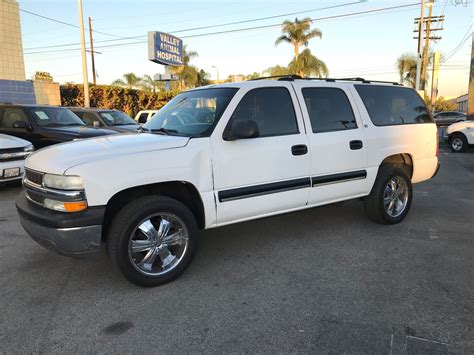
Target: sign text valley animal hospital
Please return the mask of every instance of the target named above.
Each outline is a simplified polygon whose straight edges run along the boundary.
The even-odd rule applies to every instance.
[[[174,36],[165,33],[159,32],[148,32],[148,48],[149,60],[158,63],[165,65],[170,65],[179,66],[183,65],[182,57],[183,45],[182,40]]]

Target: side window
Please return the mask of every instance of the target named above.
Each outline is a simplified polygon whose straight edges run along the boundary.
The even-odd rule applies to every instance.
[[[95,114],[88,112],[84,112],[80,117],[84,122],[86,125],[90,126],[94,126],[94,122],[96,121],[99,122],[99,126],[103,126],[102,125],[99,120],[95,115]]]
[[[7,128],[13,128],[13,123],[17,121],[28,121],[28,119],[26,115],[22,109],[20,108],[10,108],[6,107],[4,111],[2,119],[0,122],[0,127]]]
[[[272,87],[270,88],[260,88],[249,91],[241,100],[235,110],[231,118],[230,122],[241,120],[252,120],[256,122],[259,128],[260,133],[260,137],[276,136],[283,135],[297,134],[298,132],[296,117],[291,97],[287,89],[282,87]]]
[[[347,96],[343,90],[336,88],[303,88],[302,91],[306,106],[310,119],[313,133],[318,133],[351,129],[357,128],[355,117],[351,105]]]
[[[396,86],[387,86],[369,84],[365,85],[354,85],[363,102],[374,125],[381,126],[422,123],[430,123],[434,122],[427,110],[426,106],[418,94],[412,89]]]

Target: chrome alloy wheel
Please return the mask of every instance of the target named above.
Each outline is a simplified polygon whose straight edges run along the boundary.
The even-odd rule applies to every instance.
[[[407,185],[405,181],[402,177],[396,176],[390,179],[387,184],[384,190],[383,199],[384,206],[385,210],[390,217],[395,218],[401,215],[405,209],[407,205],[409,194],[409,190]]]
[[[460,151],[462,149],[463,145],[463,141],[459,138],[454,138],[451,143],[451,147],[456,151]]]
[[[170,213],[159,213],[146,218],[138,226],[131,235],[129,241],[129,257],[132,264],[140,273],[150,276],[157,276],[166,274],[176,267],[181,261],[186,253],[189,241],[189,233],[183,221],[175,215]]]

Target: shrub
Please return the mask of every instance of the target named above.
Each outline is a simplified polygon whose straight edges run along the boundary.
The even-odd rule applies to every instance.
[[[90,93],[90,107],[122,110],[132,117],[133,117],[141,110],[154,109],[158,109],[162,107],[178,93],[177,91],[167,92],[161,91],[157,93],[139,90],[123,88],[117,86],[99,85],[90,85],[89,89]],[[61,98],[61,104],[64,106],[84,106],[84,101],[83,86],[76,84],[66,84],[60,86]]]

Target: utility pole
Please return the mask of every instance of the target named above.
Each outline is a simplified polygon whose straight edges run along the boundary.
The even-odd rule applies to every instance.
[[[90,42],[91,61],[92,65],[93,83],[95,86],[96,84],[96,77],[95,64],[94,53],[92,27],[92,22],[91,17],[88,17],[89,28]]]
[[[416,84],[415,88],[417,91],[420,90],[420,78],[422,61],[421,58],[422,52],[421,48],[422,44],[422,40],[423,36],[422,35],[423,31],[424,13],[425,0],[421,0],[421,11],[419,23],[419,31],[417,52],[417,56],[416,77]]]
[[[474,120],[474,32],[472,35],[471,60],[470,67],[470,77],[469,81],[468,98],[467,119],[470,120]]]
[[[83,17],[82,0],[78,0],[78,9],[79,19],[80,31],[81,47],[82,61],[84,93],[84,107],[88,108],[90,107],[89,88],[88,83],[87,62],[85,44],[84,26],[83,21]]]
[[[434,114],[436,101],[437,100],[438,88],[438,76],[439,72],[440,54],[439,52],[434,52],[433,64],[432,73],[431,94],[431,103],[432,111]]]
[[[433,2],[430,2],[426,5],[429,6],[429,13],[426,25],[425,43],[423,53],[423,57],[421,77],[421,87],[420,89],[424,91],[426,88],[426,84],[427,68],[428,64],[429,48],[430,32],[431,26],[431,22],[433,6]],[[419,35],[421,39],[422,37],[421,32]]]

